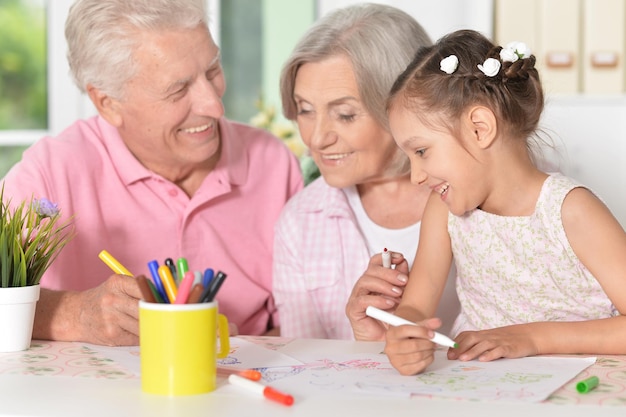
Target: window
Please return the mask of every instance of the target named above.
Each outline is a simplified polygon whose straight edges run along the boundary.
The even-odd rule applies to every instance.
[[[73,0],[0,0],[0,178],[20,158],[24,149],[44,135],[56,135],[75,120],[96,114],[90,100],[76,88],[71,79],[67,62],[64,29],[66,17]],[[217,42],[223,49],[223,61],[227,83],[227,92],[224,98],[227,117],[247,123],[256,111],[255,102],[262,94],[267,104],[280,108],[278,81],[281,66],[297,40],[314,19],[315,0],[207,0],[211,30]],[[18,48],[20,53],[27,54],[28,44],[38,52],[37,58],[27,55],[34,74],[18,72],[23,77],[35,77],[37,81],[19,81],[33,102],[32,110],[23,110],[16,105],[22,98],[22,92],[11,99],[4,85],[5,65],[11,65],[12,60],[3,59],[4,51]],[[6,123],[2,124],[2,112],[12,112]],[[35,114],[32,119],[22,121],[26,114]],[[15,9],[22,14],[14,18]]]

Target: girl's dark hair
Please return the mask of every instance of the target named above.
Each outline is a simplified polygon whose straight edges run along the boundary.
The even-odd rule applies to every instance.
[[[535,55],[512,62],[502,62],[499,54],[502,47],[494,45],[491,41],[478,32],[470,30],[459,30],[443,37],[435,45],[421,48],[407,68],[396,80],[391,90],[387,105],[388,110],[398,103],[413,110],[418,118],[435,112],[443,116],[450,129],[456,130],[456,122],[468,107],[474,105],[484,105],[493,111],[505,132],[513,137],[526,139],[536,133],[544,102],[543,93],[538,73],[535,67]],[[486,75],[476,66],[484,63],[487,58],[497,59],[502,64],[498,73],[492,77]],[[458,68],[451,75],[439,69],[441,60],[453,54],[459,59]]]

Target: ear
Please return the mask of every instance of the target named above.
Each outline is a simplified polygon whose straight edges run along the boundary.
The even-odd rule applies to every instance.
[[[472,130],[475,142],[478,147],[484,149],[490,147],[497,135],[497,120],[491,109],[483,106],[477,106],[471,108],[468,112],[468,118],[469,126]]]
[[[107,122],[116,127],[120,127],[123,121],[120,111],[120,102],[117,100],[107,95],[97,88],[90,84],[86,88],[88,95],[99,113]]]

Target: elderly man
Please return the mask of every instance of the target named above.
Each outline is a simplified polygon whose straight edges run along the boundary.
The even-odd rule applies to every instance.
[[[264,334],[278,326],[271,288],[273,225],[286,201],[303,186],[297,160],[278,139],[264,131],[226,120],[221,99],[226,87],[218,49],[209,32],[204,0],[78,0],[72,7],[66,24],[70,68],[79,88],[88,94],[98,111],[97,117],[76,121],[57,137],[45,137],[30,148],[4,179],[4,194],[14,202],[34,197],[46,197],[57,204],[65,218],[73,216],[77,234],[42,278],[42,288],[35,319],[34,338],[81,341],[111,345],[138,345],[138,300],[141,294],[135,278],[113,274],[97,256],[105,248],[134,274],[148,274],[148,261],[185,257],[191,269],[213,268],[229,274],[217,297],[221,309],[243,334]]]

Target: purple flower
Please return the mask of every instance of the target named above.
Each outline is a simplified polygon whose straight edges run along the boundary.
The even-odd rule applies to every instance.
[[[59,214],[59,210],[57,204],[52,202],[45,198],[35,199],[33,203],[34,208],[37,214],[42,218],[53,217]]]

